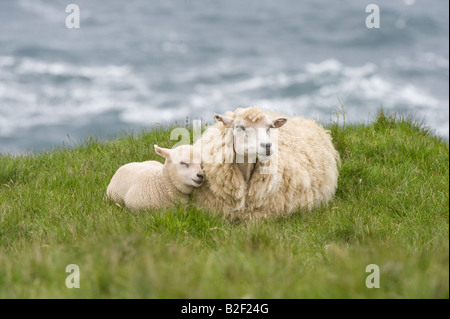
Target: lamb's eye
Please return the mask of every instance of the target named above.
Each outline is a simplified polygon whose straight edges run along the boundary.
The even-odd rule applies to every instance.
[[[185,166],[188,167],[189,167],[189,164],[185,162],[180,162],[180,164]]]

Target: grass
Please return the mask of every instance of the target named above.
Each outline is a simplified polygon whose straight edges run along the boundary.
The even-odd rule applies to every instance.
[[[302,210],[291,216],[237,224],[193,207],[179,207],[166,211],[150,211],[135,213],[119,207],[105,199],[105,190],[116,169],[127,162],[159,159],[152,150],[153,143],[170,148],[170,128],[158,128],[136,134],[125,134],[116,140],[101,142],[91,139],[77,146],[33,155],[19,156],[0,155],[0,298],[449,298],[449,145],[411,118],[401,118],[381,112],[370,124],[339,125],[333,122],[329,127],[342,158],[338,191],[335,199],[329,206],[309,212]],[[368,289],[365,284],[367,264],[377,264],[380,269],[380,288]],[[80,288],[68,289],[65,284],[68,264],[77,264],[80,270]]]

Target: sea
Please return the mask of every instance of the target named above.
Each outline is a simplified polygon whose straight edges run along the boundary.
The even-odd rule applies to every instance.
[[[445,140],[449,139],[449,1],[445,0],[328,0],[100,0],[0,0],[0,153],[18,155],[48,151],[58,147],[69,147],[92,137],[102,140],[114,139],[127,131],[138,132],[142,129],[201,120],[205,123],[213,123],[213,116],[240,107],[257,106],[287,114],[314,118],[325,125],[331,122],[349,123],[369,123],[380,108],[401,115],[413,115]],[[68,4],[75,4],[77,9],[68,10]]]

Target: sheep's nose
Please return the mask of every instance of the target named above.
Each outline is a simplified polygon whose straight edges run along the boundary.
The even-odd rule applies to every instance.
[[[271,147],[272,143],[260,143],[260,146],[264,148],[265,148],[266,152],[266,156],[269,156],[271,152]]]
[[[199,177],[199,179],[203,180],[204,176],[204,174],[200,173],[199,174],[198,172],[197,177]]]

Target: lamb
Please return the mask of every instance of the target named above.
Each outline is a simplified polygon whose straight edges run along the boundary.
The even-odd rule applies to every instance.
[[[207,182],[193,192],[197,207],[235,218],[242,219],[290,214],[301,209],[312,209],[328,202],[333,198],[337,187],[338,175],[339,155],[333,146],[331,136],[315,121],[302,118],[274,117],[273,113],[263,111],[257,107],[237,108],[234,112],[214,116],[217,123],[207,129],[195,145],[202,149],[202,165]]]
[[[139,210],[151,208],[158,209],[174,205],[177,201],[183,203],[187,203],[194,188],[198,187],[202,184],[204,175],[200,165],[200,152],[192,146],[188,145],[179,146],[173,149],[161,148],[154,144],[155,151],[166,159],[164,165],[156,161],[149,161],[138,163],[129,163],[119,168],[113,177],[107,189],[107,195],[110,199],[119,204],[123,204],[128,208],[134,210]]]

